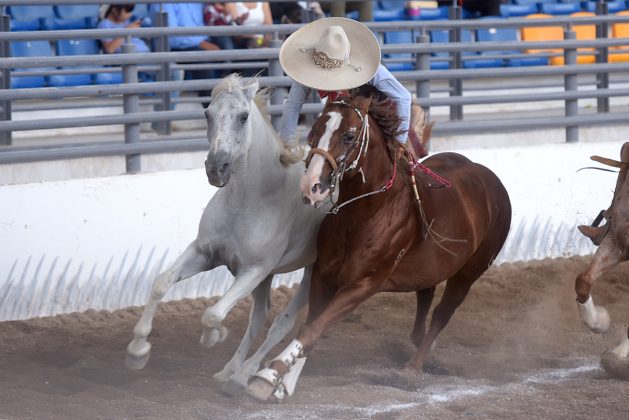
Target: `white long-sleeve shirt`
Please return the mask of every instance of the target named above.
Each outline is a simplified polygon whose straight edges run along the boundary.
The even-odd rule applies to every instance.
[[[367,83],[372,85],[382,92],[396,104],[397,112],[401,120],[400,127],[401,133],[396,140],[401,144],[405,144],[408,137],[407,132],[409,128],[412,98],[410,93],[381,63],[377,71],[372,79]],[[293,82],[284,106],[281,123],[280,136],[284,142],[288,143],[295,140],[299,116],[302,108],[311,93],[311,89],[296,82]]]

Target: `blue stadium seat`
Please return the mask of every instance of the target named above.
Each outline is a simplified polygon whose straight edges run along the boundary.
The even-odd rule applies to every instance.
[[[98,41],[90,39],[88,40],[61,40],[57,41],[57,55],[60,56],[83,55],[97,55],[100,51]],[[88,85],[92,84],[92,74],[72,74],[70,75],[51,75],[49,78],[49,82],[51,86],[67,86]],[[66,68],[77,68],[75,67],[63,67]]]
[[[482,56],[479,52],[467,51],[462,53],[463,61],[463,68],[478,68],[501,67],[504,65],[504,60],[491,58],[482,58]],[[431,42],[440,43],[449,43],[449,32],[446,30],[434,30],[430,32]],[[463,30],[461,33],[461,42],[465,42],[470,43],[474,41],[470,30]],[[437,53],[436,56],[443,58],[449,56],[449,53]],[[444,68],[441,63],[434,68]]]
[[[442,6],[437,8],[429,8],[409,9],[408,13],[408,20],[448,20],[448,6]]]
[[[30,57],[53,56],[52,49],[48,41],[13,41],[10,43],[11,47],[11,55],[14,57]],[[11,76],[11,88],[31,88],[42,87],[46,85],[46,76]],[[16,71],[41,70],[47,68],[17,68]]]
[[[431,54],[432,58],[430,66],[431,70],[442,70],[450,68],[449,57],[449,52],[435,52]],[[434,30],[429,31],[430,43],[445,43],[449,42],[449,35],[447,30]]]
[[[492,58],[483,58],[477,59],[477,57],[481,57],[484,55],[479,52],[467,51],[462,53],[463,59],[463,68],[478,68],[501,67],[505,65],[504,60],[500,59]],[[474,40],[473,34],[471,30],[462,30],[461,35],[461,41],[463,42],[472,43]]]
[[[11,19],[10,23],[12,31],[29,31],[42,29],[42,20],[48,18],[54,18],[55,14],[52,6],[12,6],[8,8],[8,13]]]
[[[514,28],[481,28],[477,30],[477,41],[482,42],[502,42],[519,41],[518,30]],[[548,65],[548,57],[539,57],[505,58],[506,65],[510,67],[530,66],[539,65]],[[523,51],[515,50],[505,50],[503,51],[488,51],[487,54],[506,54],[523,54]]]
[[[53,19],[44,19],[44,25],[45,29],[54,30],[81,29],[88,29],[96,27],[98,20],[98,5],[94,4],[95,5],[58,5],[54,7],[56,17]]]
[[[536,3],[530,3],[528,4],[500,4],[500,15],[503,17],[515,17],[524,16],[538,12]]]
[[[577,2],[569,2],[565,3],[544,3],[540,4],[540,12],[543,13],[553,15],[567,15],[581,11],[581,5]]]
[[[616,13],[625,10],[629,8],[625,1],[607,1],[608,9],[608,13]],[[585,11],[596,12],[596,1],[587,1],[585,7]]]
[[[415,66],[413,60],[413,55],[410,53],[398,53],[394,54],[385,54],[385,58],[398,59],[405,59],[405,62],[393,63],[385,63],[385,66],[391,71],[399,71],[414,70]],[[414,43],[413,35],[413,31],[405,31],[383,32],[383,39],[385,44],[401,44]]]
[[[53,6],[12,6],[8,8],[9,15],[16,20],[26,21],[35,19],[46,18],[54,18],[55,16]]]
[[[405,20],[406,18],[405,1],[394,0],[390,1],[373,1],[373,17],[374,21],[388,21]]]

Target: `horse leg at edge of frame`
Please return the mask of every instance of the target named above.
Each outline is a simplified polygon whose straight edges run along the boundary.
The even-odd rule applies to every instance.
[[[250,349],[253,341],[255,339],[266,322],[270,309],[270,294],[273,275],[269,275],[252,291],[253,302],[250,310],[249,321],[246,331],[238,347],[231,360],[226,364],[222,370],[214,375],[215,379],[224,382],[240,368]]]
[[[601,363],[605,370],[613,376],[623,379],[629,380],[629,327],[627,333],[628,334],[624,335],[619,345],[613,349],[608,351],[601,356]]]
[[[603,307],[595,305],[590,294],[595,281],[620,262],[623,261],[621,255],[616,251],[617,247],[613,245],[612,237],[609,234],[603,241],[596,251],[590,264],[586,270],[578,275],[575,281],[575,289],[577,296],[577,304],[582,321],[595,333],[604,333],[608,330],[610,323],[610,318],[607,310]]]
[[[272,397],[280,400],[293,394],[300,373],[306,359],[306,355],[313,347],[323,332],[353,310],[360,304],[376,293],[380,284],[372,279],[366,279],[350,286],[339,289],[319,316],[313,322],[308,321],[300,330],[297,336],[279,356],[272,360],[268,368],[263,369],[257,373],[247,388],[247,392],[258,400],[265,401]]]
[[[231,309],[241,300],[250,294],[268,274],[272,270],[265,267],[255,267],[257,268],[236,275],[232,285],[216,304],[207,308],[202,316],[203,332],[200,338],[200,343],[207,347],[211,347],[216,344],[225,340],[228,334],[228,329],[222,325],[222,322]]]
[[[173,284],[210,268],[207,258],[200,250],[194,240],[173,264],[170,268],[159,274],[153,283],[149,299],[139,320],[133,330],[134,337],[127,347],[126,365],[131,369],[142,369],[146,364],[150,356],[151,344],[146,340],[152,328],[152,321],[157,309],[159,302]]]
[[[415,354],[409,361],[405,367],[417,370],[422,368],[425,360],[437,336],[448,323],[455,311],[463,301],[467,295],[472,285],[480,276],[486,270],[483,268],[479,273],[474,270],[470,273],[466,273],[462,271],[458,272],[446,281],[446,286],[442,296],[438,304],[433,311],[429,329],[427,333],[424,337]]]
[[[307,303],[308,299],[312,269],[312,265],[304,268],[304,275],[296,292],[287,306],[275,318],[268,332],[265,340],[251,357],[245,361],[239,369],[229,379],[227,383],[223,386],[222,390],[228,394],[235,395],[242,393],[247,387],[249,378],[254,375],[259,368],[262,360],[272,348],[284,338],[293,327],[298,314],[304,308]]]
[[[427,316],[433,302],[435,291],[435,287],[424,289],[416,291],[417,305],[416,312],[416,316],[413,328],[410,335],[410,339],[416,347],[419,347],[425,335],[426,322]]]

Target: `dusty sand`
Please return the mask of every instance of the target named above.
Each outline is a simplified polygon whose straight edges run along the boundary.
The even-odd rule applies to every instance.
[[[366,418],[439,419],[458,418],[629,419],[629,382],[611,378],[600,366],[600,355],[618,343],[629,319],[629,265],[623,264],[594,286],[595,301],[608,309],[613,320],[610,332],[603,336],[590,333],[578,318],[573,289],[574,276],[587,265],[589,258],[578,257],[527,263],[506,264],[492,268],[481,278],[439,338],[433,361],[445,371],[439,374],[409,372],[400,368],[413,350],[408,338],[415,311],[414,294],[378,294],[323,336],[309,357],[295,395],[279,404],[260,404],[247,396],[227,397],[212,377],[229,360],[246,325],[249,302],[240,303],[225,320],[231,332],[226,341],[208,350],[199,344],[201,314],[210,300],[188,300],[161,305],[151,336],[154,351],[145,370],[131,371],[124,366],[125,350],[141,308],[134,308],[113,312],[91,312],[22,321],[0,323],[0,418],[67,419],[117,418],[186,419],[257,418]],[[274,310],[289,297],[293,290],[281,289],[274,292]]]

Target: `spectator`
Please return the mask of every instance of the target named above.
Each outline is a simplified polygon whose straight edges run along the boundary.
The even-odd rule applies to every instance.
[[[323,4],[323,10],[330,13],[331,17],[345,17],[347,12],[357,10],[359,13],[359,20],[364,22],[373,20],[373,1],[332,1],[332,2]]]
[[[98,24],[98,29],[109,29],[138,28],[141,26],[141,20],[130,21],[134,8],[134,4],[118,5],[102,4],[99,9],[99,16],[100,20]],[[121,47],[125,40],[124,36],[117,38],[106,38],[101,40],[102,47],[104,52],[110,54],[121,52]],[[132,37],[131,42],[135,47],[136,51],[141,53],[150,52],[149,48],[145,41],[136,37]]]
[[[456,3],[468,10],[473,12],[477,12],[481,16],[500,16],[500,6],[501,0],[456,0]],[[439,6],[453,6],[453,1],[451,0],[438,0]]]
[[[317,20],[325,16],[318,2],[308,2],[303,1],[299,2],[273,2],[270,4],[271,12],[275,22],[284,24],[299,23],[304,23],[304,12],[309,5],[308,15],[306,19],[306,22]]]
[[[204,7],[202,3],[164,3],[162,4],[151,4],[150,9],[151,13],[162,11],[168,14],[168,27],[205,27],[203,19],[203,9]],[[220,50],[219,46],[206,36],[188,35],[186,36],[173,36],[169,37],[169,43],[171,51],[209,51]],[[216,78],[217,74],[214,70],[208,69],[186,70],[186,78],[196,79],[194,80]],[[200,96],[210,96],[211,90],[202,90],[198,92]],[[204,109],[208,106],[210,102],[202,102]]]
[[[245,26],[268,25],[273,24],[273,16],[272,18],[270,7],[268,2],[236,2],[225,4],[225,10],[231,17],[231,19],[239,25]],[[271,38],[271,34],[265,35],[245,35],[234,38],[237,48],[255,48],[267,45]]]
[[[220,26],[231,25],[233,22],[231,16],[225,11],[225,3],[218,2],[216,3],[209,3],[205,5],[203,12],[203,18],[205,26]],[[224,50],[234,49],[235,47],[232,37],[228,36],[217,36],[212,38],[213,43],[214,43]]]

